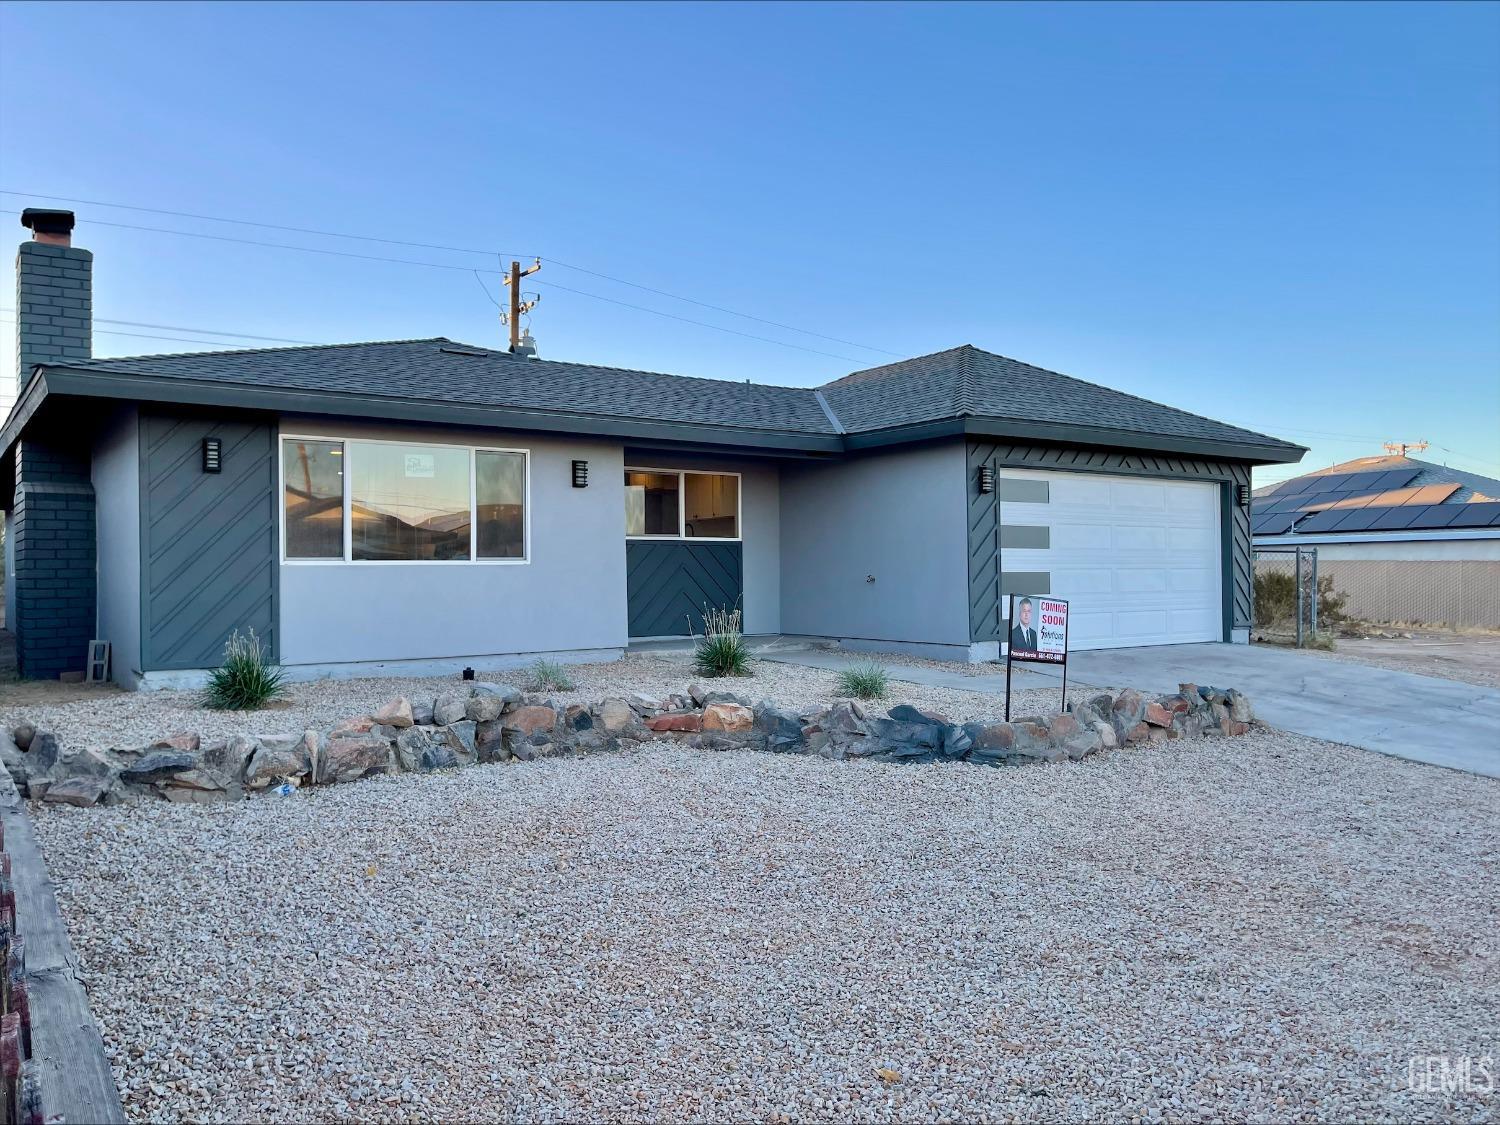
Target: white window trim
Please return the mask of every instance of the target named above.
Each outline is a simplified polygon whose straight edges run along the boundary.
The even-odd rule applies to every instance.
[[[407,441],[327,434],[289,433],[278,434],[277,453],[277,491],[279,554],[281,564],[293,566],[436,566],[510,566],[531,564],[531,470],[529,449],[437,441]],[[352,461],[351,446],[357,443],[421,448],[435,446],[467,450],[468,455],[470,527],[470,551],[468,559],[427,560],[357,560],[352,558]],[[288,558],[286,553],[284,447],[286,442],[313,441],[338,443],[343,449],[343,557],[327,559]],[[518,558],[477,558],[477,453],[521,454],[523,458],[523,555]]]
[[[717,542],[743,542],[744,533],[743,520],[743,505],[744,495],[742,474],[738,472],[697,469],[654,468],[628,465],[624,467],[624,473],[639,472],[678,476],[679,511],[678,530],[677,535],[667,534],[626,535],[627,541],[656,541]],[[732,537],[687,536],[685,532],[685,504],[686,498],[685,479],[686,475],[734,477],[737,481],[736,494],[736,535]]]

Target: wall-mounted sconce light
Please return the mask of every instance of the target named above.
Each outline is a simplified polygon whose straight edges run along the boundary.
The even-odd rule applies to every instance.
[[[1251,503],[1251,490],[1249,485],[1241,483],[1236,485],[1235,493],[1237,505],[1242,508],[1250,507]]]
[[[222,452],[221,439],[211,437],[202,439],[202,468],[205,473],[220,473],[222,469]]]
[[[978,471],[977,484],[979,494],[992,494],[995,490],[995,469],[991,466],[981,466]]]
[[[584,460],[572,460],[572,487],[577,488],[586,488],[588,484],[588,462]]]

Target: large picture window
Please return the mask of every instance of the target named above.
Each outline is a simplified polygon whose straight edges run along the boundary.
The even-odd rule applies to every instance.
[[[740,478],[738,474],[646,469],[625,469],[626,534],[634,538],[687,538],[736,540],[740,538]]]
[[[526,561],[528,455],[524,451],[495,450],[448,445],[285,437],[282,441],[284,556],[288,561],[341,561],[363,563]]]

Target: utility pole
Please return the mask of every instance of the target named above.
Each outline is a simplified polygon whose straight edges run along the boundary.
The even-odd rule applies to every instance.
[[[532,266],[522,270],[518,261],[512,261],[509,274],[504,280],[504,284],[509,287],[509,315],[502,314],[502,321],[509,323],[509,349],[513,354],[517,351],[520,341],[520,316],[534,308],[539,297],[528,301],[521,301],[520,280],[538,271],[541,267],[541,261],[538,257]]]
[[[1425,451],[1429,445],[1428,441],[1424,440],[1419,442],[1384,442],[1384,452],[1394,456],[1405,457],[1408,451],[1419,452]]]

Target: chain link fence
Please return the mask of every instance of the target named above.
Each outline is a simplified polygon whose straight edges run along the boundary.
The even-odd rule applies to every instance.
[[[1336,597],[1330,589],[1326,598],[1320,598],[1317,549],[1313,547],[1263,547],[1254,550],[1254,620],[1257,637],[1277,643],[1290,643],[1300,647],[1316,642],[1320,628],[1328,629],[1337,623],[1332,618],[1340,615]]]

